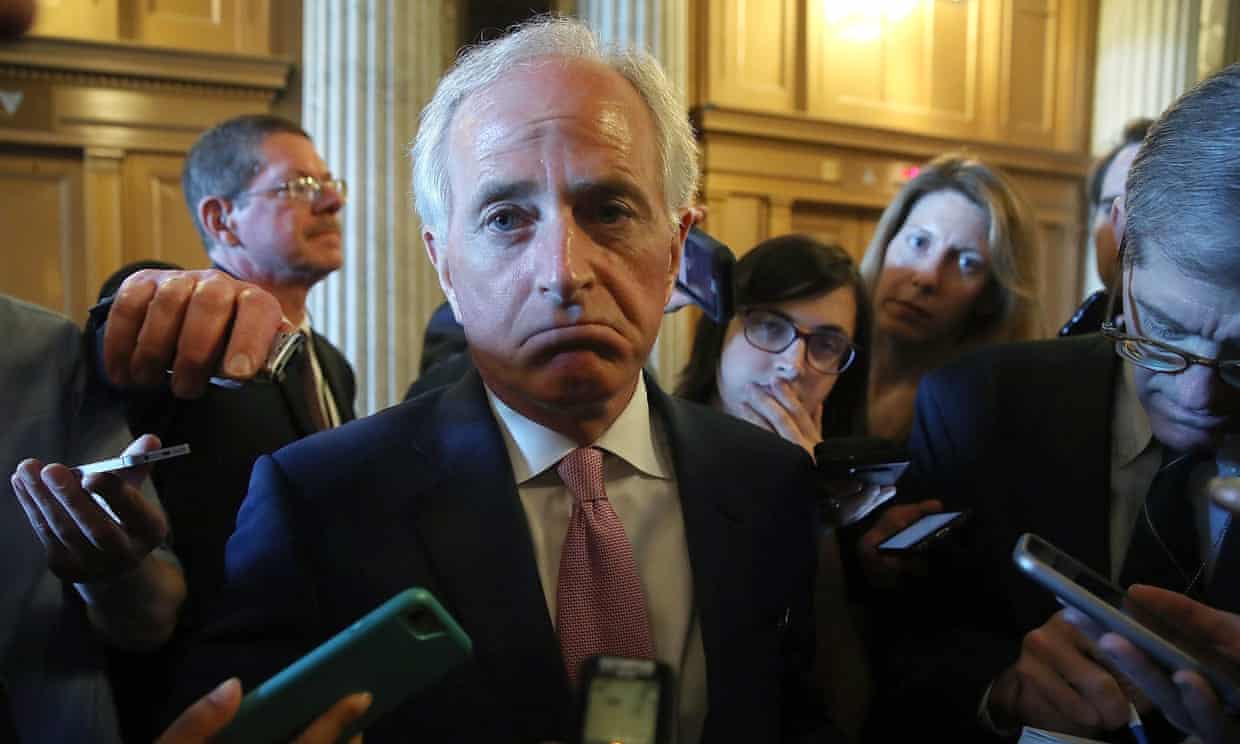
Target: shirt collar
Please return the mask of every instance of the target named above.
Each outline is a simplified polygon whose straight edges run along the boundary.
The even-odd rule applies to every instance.
[[[1131,364],[1122,361],[1122,368],[1115,394],[1114,433],[1115,460],[1120,467],[1127,466],[1147,449],[1155,444],[1148,415],[1137,397]]]
[[[555,465],[578,445],[573,440],[527,418],[507,405],[487,387],[486,392],[488,401],[499,424],[517,484],[523,484]],[[644,379],[639,375],[637,386],[627,406],[607,430],[592,445],[617,456],[641,472],[657,478],[669,479],[671,470],[657,452]]]

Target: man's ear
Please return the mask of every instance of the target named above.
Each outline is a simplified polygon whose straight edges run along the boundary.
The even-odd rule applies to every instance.
[[[240,244],[240,240],[236,235],[233,229],[232,210],[232,202],[217,196],[202,197],[198,204],[198,218],[206,233],[211,236],[214,245],[235,246]]]
[[[1122,252],[1123,240],[1126,227],[1126,212],[1123,197],[1117,197],[1111,206],[1110,221],[1115,237],[1117,249]],[[1121,266],[1124,257],[1119,255]]]
[[[463,322],[452,282],[451,272],[443,246],[437,239],[434,233],[429,230],[425,230],[422,235],[428,258],[434,267],[442,290],[453,312],[454,318],[459,323]]]

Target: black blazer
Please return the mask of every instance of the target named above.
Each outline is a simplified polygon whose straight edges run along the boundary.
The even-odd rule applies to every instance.
[[[340,429],[313,436],[259,461],[227,555],[228,582],[219,610],[181,672],[178,699],[183,705],[227,676],[238,673],[247,687],[265,678],[406,587],[419,584],[435,594],[473,640],[475,657],[432,689],[414,697],[367,730],[366,741],[571,741],[573,705],[506,450],[476,371],[463,380]],[[807,683],[813,650],[811,599],[815,536],[807,457],[777,437],[697,405],[671,399],[649,383],[652,412],[664,422],[674,456],[706,660],[709,710],[704,739],[711,741],[780,741],[802,734],[819,736],[823,720]]]
[[[1020,533],[1035,532],[1107,576],[1109,571],[1110,451],[1114,386],[1120,363],[1110,342],[1096,334],[1064,339],[989,347],[925,377],[920,385],[910,447],[913,464],[901,487],[901,500],[942,499],[947,509],[972,509],[969,526],[931,557],[931,577],[897,597],[879,598],[877,648],[880,696],[867,732],[869,741],[897,741],[915,733],[931,731],[944,741],[992,740],[977,723],[977,707],[988,684],[1018,656],[1023,635],[1044,623],[1060,608],[1051,595],[1018,572],[1010,555]]]
[[[272,453],[308,435],[314,428],[304,393],[301,367],[291,363],[286,378],[280,383],[252,382],[235,391],[210,385],[202,398],[187,401],[173,397],[167,389],[129,396],[128,417],[132,432],[157,434],[166,445],[190,443],[191,455],[167,461],[152,470],[152,478],[170,520],[172,545],[185,570],[190,595],[181,617],[189,630],[199,624],[201,607],[209,606],[224,581],[224,549],[247,490],[253,464],[260,456]],[[355,381],[351,367],[340,352],[324,337],[314,332],[315,349],[325,379],[336,402],[342,423],[354,420]]]

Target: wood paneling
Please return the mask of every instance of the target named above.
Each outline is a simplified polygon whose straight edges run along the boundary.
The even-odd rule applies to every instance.
[[[135,39],[142,42],[184,48],[250,54],[265,54],[270,52],[270,0],[137,0],[133,5],[130,19]]]
[[[125,260],[156,259],[167,261],[189,268],[203,268],[210,264],[182,193],[180,180],[183,157],[148,153],[130,153],[122,164],[125,200],[124,214]]]
[[[119,38],[119,9],[118,0],[37,0],[35,22],[30,31],[31,35],[75,38],[112,41]]]
[[[0,147],[0,223],[5,226],[7,248],[1,253],[0,291],[60,312],[81,321],[86,311],[82,217],[82,170],[80,153],[69,151],[17,149]]]
[[[838,245],[850,254],[856,262],[860,261],[874,233],[881,210],[810,204],[798,204],[793,213],[792,228],[791,232],[808,234],[825,243]]]
[[[707,69],[706,100],[761,109],[790,110],[798,108],[801,73],[799,24],[802,3],[797,0],[710,0],[707,23],[699,25],[706,31],[700,38],[700,48],[708,50],[709,60],[699,69]]]
[[[831,4],[810,2],[807,9],[808,111],[814,115],[873,126],[892,127],[962,136],[972,135],[982,127],[980,102],[982,93],[979,68],[983,62],[981,26],[982,4],[979,0],[935,0],[909,4],[906,15],[896,16],[874,10],[833,13]]]

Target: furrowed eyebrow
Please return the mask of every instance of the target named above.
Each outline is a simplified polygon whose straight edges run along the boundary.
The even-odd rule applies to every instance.
[[[1148,323],[1168,333],[1183,335],[1189,335],[1188,330],[1178,322],[1168,316],[1156,307],[1149,305],[1137,298],[1132,298],[1138,309],[1143,323]]]
[[[482,185],[471,205],[471,213],[476,213],[482,210],[486,205],[510,199],[518,199],[526,197],[537,189],[536,182],[528,181],[488,181]]]

